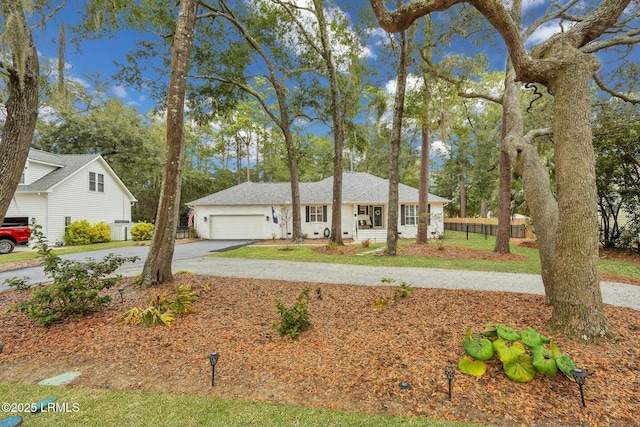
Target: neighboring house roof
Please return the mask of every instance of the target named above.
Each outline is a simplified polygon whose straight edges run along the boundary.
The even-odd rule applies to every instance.
[[[262,205],[291,203],[291,187],[289,182],[269,183],[260,183],[246,182],[235,186],[187,203],[189,205]],[[387,203],[389,181],[367,173],[359,172],[345,172],[343,176],[343,203]],[[331,204],[333,199],[333,176],[318,182],[300,182],[300,204]],[[418,189],[399,183],[399,203],[418,203],[419,194]],[[451,200],[429,194],[429,202],[442,203],[447,203]]]
[[[28,157],[28,161],[37,162],[54,166],[57,168],[32,183],[17,185],[16,193],[50,192],[57,186],[89,164],[95,162],[102,162],[104,166],[112,175],[132,201],[136,201],[134,196],[100,154],[54,154],[31,148]]]

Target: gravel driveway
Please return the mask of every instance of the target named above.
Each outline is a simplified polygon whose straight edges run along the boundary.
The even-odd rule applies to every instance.
[[[201,275],[247,278],[367,285],[381,285],[381,278],[393,278],[396,284],[405,282],[417,287],[498,291],[538,294],[544,293],[541,277],[537,275],[426,268],[388,267],[377,267],[342,264],[309,263],[267,260],[257,260],[209,257],[210,253],[249,243],[245,241],[201,241],[192,243],[176,245],[172,267],[173,271],[186,270]],[[640,311],[640,286],[609,282],[601,282],[603,301],[608,304],[631,308]],[[127,264],[117,271],[124,276],[137,276],[142,270],[145,256],[148,250],[148,246],[134,246],[122,248],[74,255],[73,258],[80,259],[90,256],[97,259],[112,251],[123,256],[138,256],[142,259],[134,264]],[[6,278],[18,276],[31,277],[30,284],[45,281],[41,266],[2,273],[0,273],[0,283]],[[0,284],[0,291],[8,288]]]

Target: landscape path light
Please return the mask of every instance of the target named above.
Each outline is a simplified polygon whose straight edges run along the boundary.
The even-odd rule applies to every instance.
[[[451,400],[452,396],[452,382],[455,377],[455,368],[452,366],[446,366],[445,369],[445,374],[448,381],[448,392],[449,400]]]
[[[124,302],[124,297],[123,299],[124,290],[126,289],[122,288],[118,288],[117,290],[119,293],[121,298],[121,302]]]
[[[209,354],[208,358],[212,367],[212,378],[211,385],[214,386],[215,371],[215,367],[219,358],[219,354],[216,352]]]
[[[583,370],[579,368],[575,368],[570,370],[571,375],[572,375],[579,387],[581,398],[582,407],[586,407],[584,398],[583,389],[587,375],[586,371]]]

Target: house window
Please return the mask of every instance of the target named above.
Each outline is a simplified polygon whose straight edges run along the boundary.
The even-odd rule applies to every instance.
[[[327,222],[327,206],[306,206],[306,222]]]
[[[89,191],[105,192],[104,191],[104,175],[102,174],[97,174],[94,172],[89,172]]]
[[[20,177],[19,184],[24,184],[26,179],[25,178],[25,172],[23,171]]]
[[[404,221],[405,225],[417,225],[418,223],[418,206],[416,205],[405,205],[404,210]]]
[[[71,217],[69,216],[65,216],[64,219],[64,224],[65,234],[68,230],[68,228],[71,223]]]

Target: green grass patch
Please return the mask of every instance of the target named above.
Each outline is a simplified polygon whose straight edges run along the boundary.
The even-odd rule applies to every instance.
[[[111,249],[130,246],[133,246],[141,242],[125,241],[112,241],[112,242],[73,246],[66,246],[58,248],[53,248],[53,250],[56,254],[61,255],[95,251],[100,250]],[[0,263],[7,263],[23,261],[34,259],[38,257],[38,253],[34,250],[30,250],[26,252],[14,252],[0,256]],[[149,242],[144,243],[148,244]]]
[[[23,425],[34,426],[64,425],[68,427],[79,426],[282,426],[387,426],[482,427],[482,424],[458,423],[414,417],[397,417],[360,413],[344,412],[297,406],[191,396],[135,391],[111,391],[80,388],[9,384],[0,383],[0,392],[3,402],[16,403],[36,402],[50,396],[55,396],[61,412],[48,411],[38,414],[14,414],[3,412],[3,416],[21,415],[24,419]]]
[[[512,242],[510,248],[512,253],[523,255],[526,259],[519,261],[476,260],[430,258],[426,256],[414,256],[400,255],[393,257],[382,257],[370,255],[331,255],[315,253],[309,246],[289,244],[287,250],[282,250],[285,246],[269,246],[251,245],[225,252],[213,254],[210,256],[236,258],[283,260],[289,261],[334,263],[360,265],[435,268],[533,274],[540,274],[540,263],[538,250],[519,246]],[[489,251],[493,251],[496,237],[470,233],[468,239],[465,232],[446,231],[446,239],[439,241],[432,240],[428,245],[436,245],[441,244],[445,247],[462,247]],[[612,259],[601,259],[599,267],[601,273],[611,274],[624,278],[640,280],[640,264]],[[371,251],[376,248],[383,247],[385,242],[375,242],[368,248],[361,248],[360,253]],[[408,239],[398,241],[399,246],[414,244],[414,240]]]

